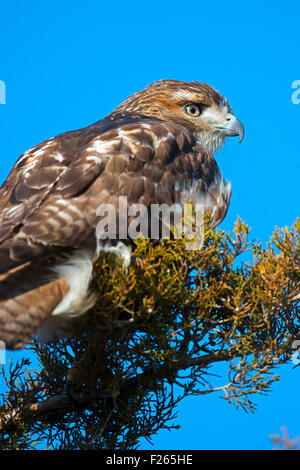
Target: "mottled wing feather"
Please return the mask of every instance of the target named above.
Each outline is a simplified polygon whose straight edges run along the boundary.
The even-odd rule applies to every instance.
[[[0,235],[2,242],[0,246],[0,272],[4,272],[21,263],[59,251],[59,249],[91,247],[95,245],[95,228],[99,219],[96,214],[97,208],[100,204],[108,202],[118,208],[118,196],[127,196],[128,204],[141,203],[148,206],[152,203],[162,203],[173,204],[184,195],[184,186],[187,181],[197,182],[197,196],[206,194],[209,188],[216,192],[214,203],[225,208],[228,201],[218,201],[218,180],[220,173],[213,157],[205,148],[200,145],[186,128],[159,120],[134,117],[110,123],[104,121],[79,131],[66,133],[49,140],[25,153],[18,161],[1,189],[0,196]]]

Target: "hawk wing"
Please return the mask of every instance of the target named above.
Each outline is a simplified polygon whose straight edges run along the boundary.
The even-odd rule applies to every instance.
[[[2,273],[22,263],[69,248],[89,248],[95,246],[95,229],[97,222],[96,210],[101,203],[117,204],[119,196],[127,196],[129,203],[142,203],[148,207],[151,203],[166,203],[170,205],[181,198],[187,187],[201,200],[206,198],[208,208],[215,213],[215,226],[225,217],[230,197],[229,187],[226,192],[221,189],[222,177],[213,156],[182,126],[153,119],[135,118],[115,122],[110,127],[97,124],[79,131],[69,132],[48,140],[24,153],[16,163],[0,191],[0,272]]]
[[[41,143],[23,154],[16,163],[0,191],[0,315],[0,337],[9,348],[22,347],[38,330],[44,321],[71,290],[68,280],[53,270],[58,257],[81,250],[88,249],[95,253],[96,245],[95,229],[99,220],[97,213],[98,206],[106,203],[113,204],[118,212],[119,196],[127,196],[128,205],[138,203],[148,207],[153,203],[170,205],[189,197],[205,201],[206,209],[213,215],[213,225],[217,225],[225,216],[230,198],[230,185],[224,181],[213,157],[194,137],[185,127],[157,119],[140,116],[129,116],[119,119],[105,119],[84,129],[65,133]]]
[[[55,252],[61,244],[65,247],[68,242],[60,231],[64,217],[67,217],[71,209],[69,201],[83,192],[102,171],[103,167],[90,159],[85,139],[92,132],[87,128],[81,131],[66,133],[46,141],[34,147],[23,154],[15,164],[0,191],[0,272],[2,273],[23,262]],[[51,231],[53,239],[58,241],[57,246],[52,246],[48,240],[50,236]],[[76,222],[75,216],[71,223]]]

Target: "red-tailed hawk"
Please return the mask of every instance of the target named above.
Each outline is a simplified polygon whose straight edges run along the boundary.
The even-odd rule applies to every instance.
[[[140,203],[148,207],[152,204],[172,204],[189,196],[203,202],[206,212],[211,214],[213,227],[217,226],[226,215],[231,195],[231,184],[224,180],[212,154],[221,148],[226,136],[239,136],[242,141],[244,131],[241,122],[234,116],[227,100],[205,83],[161,80],[130,96],[107,117],[83,129],[67,132],[42,142],[24,153],[17,161],[0,190],[0,339],[11,349],[22,348],[37,332],[43,341],[52,340],[67,323],[68,318],[84,313],[92,307],[95,301],[95,294],[89,289],[93,273],[93,261],[99,248],[96,229],[98,221],[97,208],[104,203],[113,204],[117,209],[119,196],[126,196],[129,204]],[[129,256],[126,243],[110,247],[125,258]]]

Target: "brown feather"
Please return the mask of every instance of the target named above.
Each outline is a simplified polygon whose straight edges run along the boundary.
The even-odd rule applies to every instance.
[[[36,334],[41,324],[61,301],[69,289],[67,282],[63,278],[57,279],[53,271],[51,271],[47,265],[39,263],[30,263],[12,272],[7,274],[6,278],[0,283],[0,338],[5,344],[8,349],[18,349],[24,347],[29,340]]]

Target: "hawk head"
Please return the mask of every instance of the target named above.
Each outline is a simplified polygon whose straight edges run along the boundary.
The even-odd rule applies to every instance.
[[[232,110],[227,99],[222,96],[219,92],[207,84],[198,82],[185,82],[164,79],[153,83],[143,90],[133,94],[129,97],[119,106],[113,112],[110,116],[118,115],[123,112],[130,112],[159,118],[160,119],[177,123],[186,127],[192,132],[200,143],[213,153],[219,150],[222,146],[227,136],[240,136],[240,143],[244,136],[244,129],[242,123],[232,114]]]

